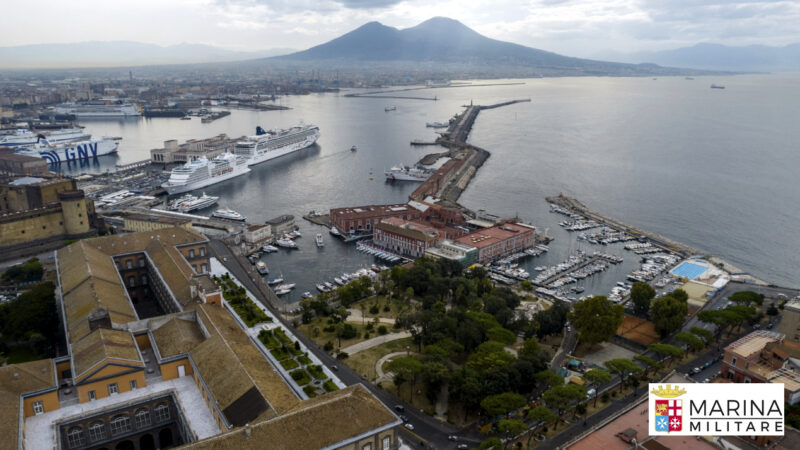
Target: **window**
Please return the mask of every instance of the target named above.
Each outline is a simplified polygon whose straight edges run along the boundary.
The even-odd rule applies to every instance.
[[[125,262],[127,270],[132,268],[132,260],[126,260]]]
[[[158,405],[155,409],[155,416],[157,422],[163,422],[169,420],[170,416],[169,406],[165,403],[163,403]]]
[[[383,438],[382,443],[382,450],[390,450],[391,446],[391,437],[389,436],[387,436]]]
[[[201,265],[201,273],[206,273],[207,271],[207,265],[208,264],[204,263],[202,264]]]
[[[201,257],[204,256],[205,256],[205,249],[206,248],[202,247],[199,249],[199,253]]]
[[[85,440],[82,429],[79,427],[73,427],[67,432],[67,436],[68,446],[71,448],[77,448],[83,446],[85,442]]]
[[[109,395],[113,394],[117,394],[119,391],[118,384],[116,383],[112,383],[108,385],[108,391]]]
[[[130,276],[128,280],[129,282],[129,287],[135,287],[136,283],[135,282],[135,276]]]
[[[139,267],[144,267],[145,265],[145,259],[140,257],[138,260],[138,263]]]
[[[89,439],[91,442],[95,442],[105,438],[105,428],[102,422],[94,422],[90,424],[88,429]]]
[[[367,443],[363,445],[362,450],[372,450],[371,447],[371,443]]]
[[[111,434],[116,435],[127,432],[131,431],[131,426],[129,418],[127,415],[120,415],[112,419],[110,423],[111,429]]]
[[[730,364],[735,367],[737,363],[737,358],[735,357],[732,358],[732,363]]]
[[[136,428],[141,429],[150,425],[151,423],[150,413],[148,409],[141,409],[136,412],[135,415]]]
[[[140,276],[140,281],[142,285],[146,285],[147,283],[147,276],[144,274]]]
[[[96,392],[94,390],[90,390],[88,393],[89,399],[91,400],[95,400],[96,398]]]
[[[195,257],[195,253],[194,249],[190,249],[189,252],[189,256],[190,258],[194,258]]]
[[[751,378],[746,376],[745,378],[744,376],[744,383],[751,383]]]
[[[35,415],[39,415],[44,413],[44,410],[43,401],[34,401],[32,405],[33,410]]]
[[[131,390],[135,390],[137,387],[137,381],[135,380],[130,380],[130,388]]]

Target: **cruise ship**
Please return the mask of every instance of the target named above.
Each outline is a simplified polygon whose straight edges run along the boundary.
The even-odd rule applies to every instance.
[[[119,100],[113,101],[93,101],[73,103],[67,103],[56,106],[53,111],[57,114],[64,114],[73,115],[79,118],[116,118],[141,116],[141,111],[138,105],[131,103],[123,102]]]
[[[118,143],[115,139],[108,137],[101,138],[75,142],[70,142],[58,144],[52,144],[42,138],[36,145],[16,147],[15,152],[16,154],[43,158],[51,164],[57,164],[92,158],[117,152]]]
[[[56,144],[66,142],[91,140],[91,134],[87,133],[81,128],[65,128],[63,129],[40,133],[25,129],[18,129],[9,134],[0,135],[0,146],[9,146],[13,147],[20,146],[28,146],[37,144],[41,139],[45,139],[51,144]]]
[[[246,217],[239,213],[230,209],[224,208],[214,211],[211,215],[212,217],[240,221],[245,221]]]
[[[204,193],[199,198],[190,194],[172,201],[168,203],[167,208],[169,210],[187,213],[192,211],[206,208],[216,203],[219,199],[219,197],[209,196]]]
[[[313,145],[320,136],[319,128],[313,125],[299,125],[289,129],[264,131],[261,127],[256,127],[256,136],[250,136],[236,143],[234,147],[234,153],[239,156],[243,156],[248,159],[247,165],[255,165]]]
[[[244,156],[237,156],[231,153],[223,153],[210,160],[204,157],[188,162],[182,166],[173,169],[167,182],[163,183],[162,187],[171,195],[202,188],[249,172],[248,161]]]
[[[429,178],[432,172],[418,168],[410,168],[407,166],[395,166],[385,172],[386,180],[391,181],[410,181],[423,182]]]

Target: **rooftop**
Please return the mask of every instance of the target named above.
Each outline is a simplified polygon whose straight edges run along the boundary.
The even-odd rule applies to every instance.
[[[765,330],[756,330],[731,344],[724,349],[745,358],[749,358],[759,353],[764,349],[766,345],[772,342],[777,342],[783,340],[783,334]]]
[[[192,221],[188,218],[176,217],[171,217],[160,215],[153,215],[132,213],[121,216],[125,220],[129,220],[164,224],[171,225],[183,225]]]
[[[159,352],[162,358],[167,358],[181,354],[188,353],[205,340],[205,336],[196,321],[186,320],[178,317],[174,317],[151,332]]]
[[[391,204],[389,205],[374,205],[354,207],[336,208],[331,209],[330,212],[331,219],[334,220],[338,217],[344,216],[350,219],[354,219],[381,216],[391,216],[406,213],[417,212],[406,204]]]
[[[480,248],[484,248],[513,237],[518,236],[525,232],[532,232],[535,228],[528,225],[516,223],[506,223],[498,225],[492,226],[463,236],[456,239],[458,242]]]
[[[435,228],[422,223],[406,220],[396,217],[390,217],[382,220],[376,227],[385,230],[400,234],[410,238],[423,240],[438,237],[441,233]]]
[[[46,359],[32,362],[8,365],[0,368],[0,419],[0,435],[6,443],[17,442],[19,438],[20,402],[19,398],[20,394],[36,391],[57,386],[54,363],[52,359]]]

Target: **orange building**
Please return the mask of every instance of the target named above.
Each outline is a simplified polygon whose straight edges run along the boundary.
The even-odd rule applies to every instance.
[[[535,227],[525,224],[508,222],[473,232],[455,239],[455,241],[478,248],[479,252],[478,257],[478,261],[482,263],[486,263],[523,250],[534,246],[535,242]]]

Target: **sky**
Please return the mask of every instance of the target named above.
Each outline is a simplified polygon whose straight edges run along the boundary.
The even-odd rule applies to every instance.
[[[303,49],[325,42],[373,20],[399,28],[409,27],[436,15],[453,18],[489,37],[572,56],[589,57],[605,54],[669,49],[706,42],[734,45],[783,45],[800,41],[800,1],[676,0],[613,0],[591,1],[567,0],[158,0],[24,0],[0,0],[0,46],[91,41],[126,40],[165,45],[196,43],[213,45],[233,50],[250,51],[283,48]]]

